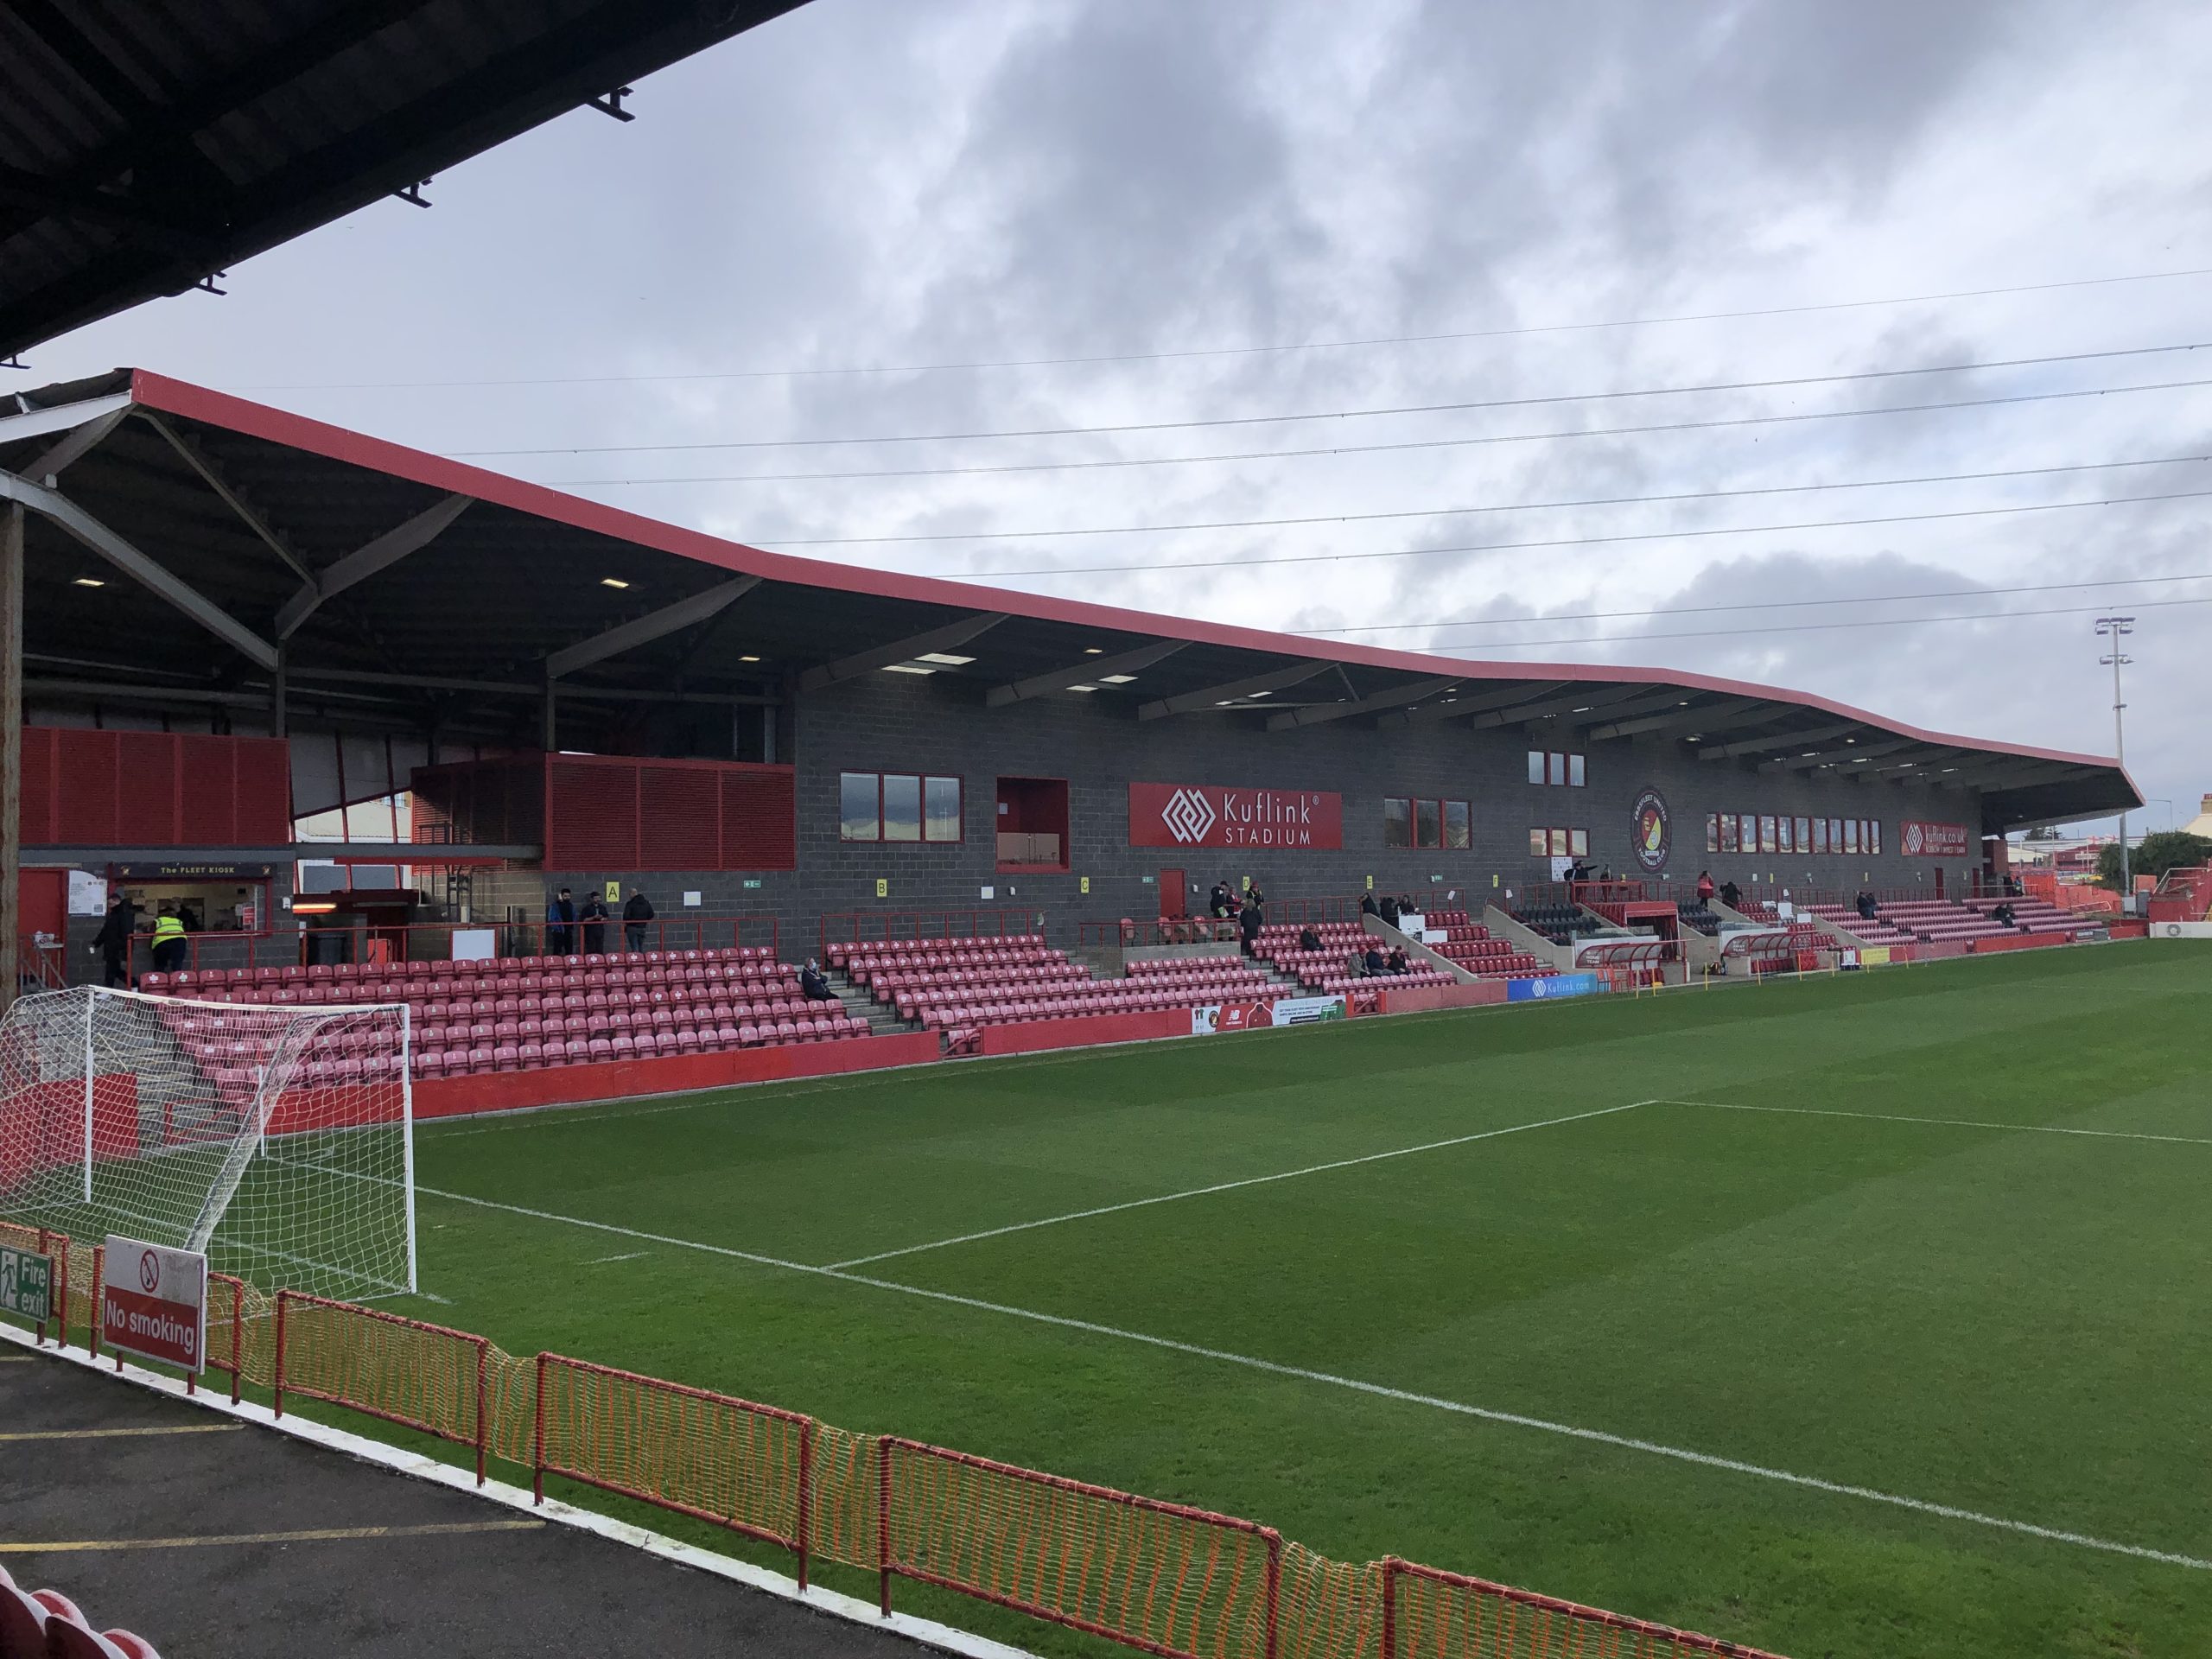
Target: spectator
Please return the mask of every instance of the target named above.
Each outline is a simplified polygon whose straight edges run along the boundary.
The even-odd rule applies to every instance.
[[[1708,906],[1715,895],[1716,887],[1708,870],[1701,871],[1697,880],[1695,891],[1697,902],[1700,906]]]
[[[800,982],[804,996],[810,1001],[839,1001],[815,958],[810,957],[802,969]]]
[[[562,887],[546,908],[545,953],[550,956],[567,956],[574,954],[574,927],[575,911],[569,888]]]
[[[108,908],[100,928],[91,946],[91,951],[103,958],[105,987],[130,986],[130,976],[127,961],[135,920],[135,913],[120,888],[110,892]]]
[[[2016,914],[2011,903],[2007,900],[1994,906],[1990,913],[1990,919],[1993,922],[2009,927],[2016,925]]]
[[[1384,923],[1394,927],[1397,925],[1401,913],[1398,899],[1394,895],[1386,894],[1379,904],[1379,917]]]
[[[1394,947],[1388,957],[1386,965],[1387,972],[1392,975],[1405,975],[1411,972],[1411,965],[1409,958],[1402,947]]]
[[[1382,950],[1379,939],[1370,942],[1362,963],[1363,972],[1368,976],[1381,976],[1388,973],[1388,960]]]
[[[1211,888],[1209,899],[1209,906],[1211,916],[1218,920],[1231,916],[1235,905],[1234,897],[1229,885],[1224,881],[1217,880]]]
[[[1875,918],[1878,907],[1877,903],[1871,891],[1861,890],[1857,896],[1855,905],[1857,913],[1862,919],[1872,920]]]
[[[594,889],[587,898],[578,916],[582,926],[583,950],[588,954],[604,954],[606,940],[606,925],[610,914],[601,894]]]
[[[1741,905],[1741,892],[1738,884],[1732,879],[1720,886],[1719,892],[1721,902],[1732,911]]]
[[[624,928],[626,947],[631,953],[642,952],[645,948],[646,924],[654,918],[656,912],[640,887],[633,886],[623,912]]]
[[[154,970],[166,974],[174,974],[185,967],[189,949],[184,921],[174,908],[164,908],[157,917],[152,927],[151,957]]]
[[[1364,916],[1379,915],[1379,910],[1373,892],[1370,890],[1363,893],[1358,908],[1360,913]]]
[[[1247,895],[1253,903],[1263,906],[1266,902],[1264,894],[1256,880],[1248,878],[1245,891]]]
[[[1239,927],[1243,952],[1247,957],[1255,957],[1257,942],[1263,925],[1262,912],[1255,893],[1247,893],[1243,907],[1239,915]]]
[[[1302,928],[1298,939],[1298,949],[1303,952],[1315,952],[1324,949],[1319,935],[1310,923]]]

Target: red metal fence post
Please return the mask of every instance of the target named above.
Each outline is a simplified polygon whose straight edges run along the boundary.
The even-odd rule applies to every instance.
[[[544,1496],[545,1395],[548,1368],[548,1353],[541,1350],[536,1360],[536,1394],[532,1449],[534,1503],[542,1505]]]
[[[1280,1533],[1270,1528],[1263,1531],[1268,1554],[1265,1593],[1265,1637],[1264,1659],[1278,1659],[1282,1541]]]
[[[892,1580],[890,1543],[891,1439],[886,1437],[879,1441],[879,1551],[880,1605],[881,1615],[887,1618],[892,1611]]]
[[[486,1484],[489,1425],[487,1408],[487,1381],[489,1342],[488,1338],[478,1338],[477,1352],[475,1408],[476,1422],[475,1465],[476,1483],[480,1488]]]
[[[798,1558],[798,1583],[802,1594],[809,1588],[811,1532],[813,1438],[815,1421],[810,1415],[801,1423],[800,1434],[797,1529]]]
[[[41,1226],[37,1233],[37,1248],[39,1254],[48,1256],[50,1261],[53,1255],[48,1230]],[[42,1346],[46,1339],[47,1320],[42,1319],[36,1325],[35,1333],[35,1346]],[[60,1305],[63,1310],[63,1333],[66,1338],[66,1268],[62,1275],[60,1292],[62,1299]],[[58,1343],[56,1346],[66,1346],[66,1340]]]
[[[276,1350],[273,1381],[274,1402],[273,1412],[275,1418],[281,1419],[283,1414],[285,1371],[287,1350],[289,1292],[280,1288],[276,1296]]]
[[[1381,1628],[1379,1659],[1395,1659],[1395,1578],[1397,1560],[1395,1555],[1386,1555],[1381,1564]]]
[[[87,1351],[90,1357],[98,1358],[103,1319],[101,1306],[103,1289],[105,1246],[94,1246],[92,1278],[91,1287],[91,1303],[88,1319]]]
[[[240,1402],[242,1382],[242,1337],[244,1281],[234,1280],[232,1285],[232,1353],[231,1363],[232,1374],[231,1402],[235,1406]]]

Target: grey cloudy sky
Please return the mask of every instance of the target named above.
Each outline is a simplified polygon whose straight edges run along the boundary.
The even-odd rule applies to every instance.
[[[2212,154],[2201,102],[2212,77],[2212,9],[2200,5],[1460,3],[1122,0],[820,0],[641,85],[627,127],[581,111],[435,181],[431,213],[388,201],[232,272],[231,296],[181,296],[35,353],[37,380],[129,362],[446,453],[993,432],[1326,413],[1327,420],[1044,437],[497,456],[486,463],[765,547],[1471,657],[1661,663],[1813,690],[1920,724],[2107,753],[2111,697],[2089,618],[2108,604],[2137,614],[2129,753],[2157,828],[2211,788],[2212,603],[2209,462],[2084,467],[2212,454],[2210,385],[2212,348],[1888,378],[1596,400],[1578,396],[2212,342],[2212,274],[1904,302],[1837,304],[2212,269]],[[2029,476],[1529,511],[1516,505],[2029,470]],[[945,471],[1352,447],[1427,446],[1152,466]],[[2106,394],[1903,414],[1834,412],[2089,391]],[[1267,518],[1313,524],[1074,536],[1056,531]],[[1335,418],[1342,410],[1563,397],[1521,406]],[[1607,429],[1811,414],[1834,417],[1625,433]],[[761,480],[760,474],[918,472],[925,476]],[[2165,501],[1983,513],[2154,494]],[[1982,620],[1843,626],[1916,614]]]

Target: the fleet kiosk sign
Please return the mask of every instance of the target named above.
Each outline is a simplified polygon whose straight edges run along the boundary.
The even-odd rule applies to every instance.
[[[1337,850],[1342,849],[1342,798],[1337,792],[1211,785],[1134,783],[1128,785],[1129,845],[1139,847],[1246,849],[1275,850]]]
[[[101,1298],[102,1340],[107,1346],[197,1373],[204,1368],[207,1266],[206,1255],[168,1249],[117,1236],[105,1238]]]

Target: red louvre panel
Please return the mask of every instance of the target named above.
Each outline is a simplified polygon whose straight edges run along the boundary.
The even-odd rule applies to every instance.
[[[168,733],[118,732],[116,735],[120,779],[115,840],[130,845],[164,846],[175,844],[178,839],[178,740]]]
[[[719,856],[718,791],[715,771],[702,767],[659,766],[648,765],[639,767],[640,840],[639,868],[690,871],[715,868]]]
[[[745,765],[721,769],[721,842],[719,868],[746,870],[789,870],[796,868],[795,771],[790,766]]]
[[[236,749],[236,834],[238,845],[271,846],[289,843],[293,837],[289,741],[276,738],[238,738],[229,740]]]
[[[188,846],[225,846],[239,844],[237,835],[237,751],[234,741],[222,736],[189,734],[180,735],[181,781],[181,842]]]
[[[64,728],[60,731],[57,775],[56,841],[62,845],[115,845],[118,813],[118,736],[116,733]]]
[[[550,869],[640,868],[638,830],[638,772],[634,764],[554,758],[547,761],[547,818],[544,864]]]
[[[27,845],[54,844],[54,814],[55,743],[60,733],[53,728],[29,728],[22,734],[20,807],[21,839]]]

